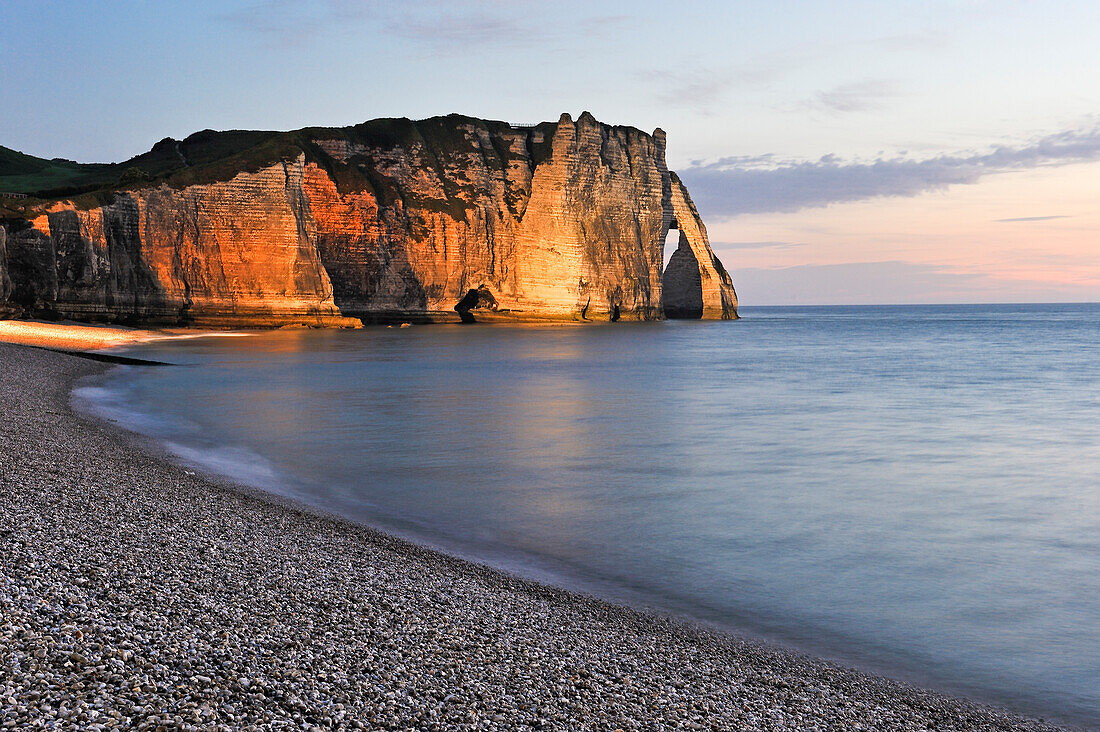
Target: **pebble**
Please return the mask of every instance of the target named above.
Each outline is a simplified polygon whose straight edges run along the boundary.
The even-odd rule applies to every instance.
[[[101,372],[106,366],[63,354],[0,343],[0,729],[264,730],[268,729],[563,730],[1054,730],[1050,724],[866,674],[829,663],[520,579],[183,469],[146,443],[70,409],[69,392],[74,380]]]

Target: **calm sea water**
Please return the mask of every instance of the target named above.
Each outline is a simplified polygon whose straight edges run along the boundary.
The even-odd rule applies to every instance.
[[[287,332],[178,341],[135,349],[137,354],[178,364],[169,368],[124,368],[78,394],[124,424],[162,439],[183,459],[428,543],[535,577],[679,613],[928,685],[1092,726],[1100,712],[1100,305],[1023,305],[926,307],[745,308],[739,322],[677,322],[586,327],[443,326]]]

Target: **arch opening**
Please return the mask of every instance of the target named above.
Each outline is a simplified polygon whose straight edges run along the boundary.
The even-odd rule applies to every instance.
[[[700,266],[683,232],[678,230],[678,246],[669,254],[669,247],[666,240],[665,250],[666,262],[662,275],[662,297],[665,317],[669,319],[701,319],[703,314],[703,304],[702,281]],[[674,219],[670,228],[670,234],[676,222]]]
[[[677,249],[678,243],[679,232],[675,224],[675,219],[673,219],[673,225],[670,225],[662,245],[662,254],[663,258],[662,265],[662,274],[666,268],[671,258]]]
[[[664,269],[661,273],[661,300],[664,306],[664,316],[672,320],[697,320],[703,318],[703,276],[686,237],[673,216],[663,243]],[[671,243],[674,230],[679,236],[673,249]]]

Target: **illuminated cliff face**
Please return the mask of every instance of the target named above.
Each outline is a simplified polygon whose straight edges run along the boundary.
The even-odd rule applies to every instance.
[[[389,122],[385,134],[355,134],[355,130],[312,130],[302,149],[280,161],[211,182],[158,186],[118,194],[110,204],[80,211],[71,203],[57,203],[22,230],[8,232],[14,299],[29,309],[82,318],[207,322],[214,321],[340,323],[340,318],[458,320],[459,312],[476,319],[654,319],[663,317],[662,287],[679,287],[677,278],[662,280],[662,247],[669,225],[677,226],[701,282],[684,298],[697,299],[703,318],[736,318],[736,298],[729,278],[708,245],[704,228],[681,183],[665,168],[664,134],[603,125],[586,113],[575,123],[568,117],[527,129],[463,118]]]
[[[294,166],[278,166],[252,174],[240,174],[229,181],[175,190],[165,186],[116,196],[111,204],[82,211],[61,203],[33,221],[31,227],[13,234],[11,271],[14,275],[14,299],[29,310],[79,319],[130,320],[142,322],[227,322],[340,324],[329,279],[308,236],[302,232],[302,198],[295,193]]]

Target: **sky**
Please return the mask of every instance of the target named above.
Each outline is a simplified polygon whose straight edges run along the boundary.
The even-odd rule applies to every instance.
[[[125,160],[168,136],[180,138],[200,129],[277,129],[347,125],[386,115],[419,118],[453,112],[526,124],[590,110],[600,121],[668,132],[668,163],[686,182],[744,305],[1100,301],[1100,3],[1009,0],[655,1],[395,0],[116,0],[96,2],[5,0],[0,4],[0,144],[42,157],[62,157],[87,162]]]

